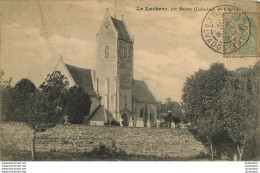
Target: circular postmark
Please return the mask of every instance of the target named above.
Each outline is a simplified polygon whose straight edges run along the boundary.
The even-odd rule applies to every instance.
[[[228,5],[220,5],[210,9],[204,18],[202,23],[201,30],[201,34],[204,41],[208,47],[215,51],[219,53],[231,53],[236,51],[240,48],[246,44],[250,36],[250,23],[246,14],[242,10],[237,7]]]

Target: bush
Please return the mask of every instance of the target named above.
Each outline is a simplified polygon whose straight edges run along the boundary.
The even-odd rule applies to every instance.
[[[5,108],[3,113],[5,114],[6,118],[6,120],[11,121],[20,121],[25,122],[26,120],[27,111],[26,108],[26,102],[30,99],[30,95],[36,92],[36,88],[34,84],[28,79],[23,78],[13,87],[10,86],[5,88],[3,95],[4,99],[3,100],[3,106],[6,106],[3,108]]]
[[[205,151],[201,151],[196,157],[193,158],[196,159],[208,159],[209,158],[209,154],[204,152]]]
[[[105,125],[118,126],[120,126],[120,123],[117,121],[115,120],[111,120],[113,121],[108,121],[103,124]]]
[[[70,124],[83,124],[84,118],[89,112],[90,110],[91,104],[91,100],[89,95],[80,87],[75,86],[71,88],[70,88],[66,94],[65,94],[63,102],[63,107],[68,118]]]
[[[84,153],[84,156],[89,157],[89,156],[92,157],[111,157],[109,158],[114,157],[120,157],[125,156],[127,155],[125,151],[122,150],[117,148],[115,142],[116,141],[112,141],[112,147],[108,147],[104,144],[103,143],[99,143],[99,146],[94,148],[92,151]]]

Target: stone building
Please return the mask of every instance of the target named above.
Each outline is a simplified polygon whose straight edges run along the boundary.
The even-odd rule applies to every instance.
[[[104,19],[99,31],[98,31],[96,40],[97,44],[96,53],[96,70],[78,68],[64,63],[62,59],[58,63],[54,71],[61,71],[69,80],[71,86],[77,85],[85,89],[86,92],[91,96],[92,104],[90,112],[86,117],[85,122],[92,125],[102,125],[107,122],[110,122],[114,120],[118,121],[122,126],[145,127],[155,126],[157,118],[157,102],[155,98],[144,81],[134,80],[133,75],[133,47],[134,41],[129,32],[125,23],[124,19],[119,20],[110,16],[108,10]]]

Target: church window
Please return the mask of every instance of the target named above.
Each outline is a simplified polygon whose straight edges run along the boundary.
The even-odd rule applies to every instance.
[[[105,58],[109,58],[109,46],[107,46],[109,45],[105,46]]]
[[[126,45],[124,46],[123,55],[124,59],[127,59],[127,46]]]
[[[125,102],[125,107],[127,107],[127,95],[124,96]]]
[[[127,83],[126,79],[124,82],[125,86]]]
[[[106,29],[108,29],[108,26],[106,26]]]

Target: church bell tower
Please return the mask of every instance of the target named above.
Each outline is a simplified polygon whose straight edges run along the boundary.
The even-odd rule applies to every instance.
[[[133,108],[133,40],[131,37],[123,18],[119,20],[110,16],[108,10],[96,38],[97,47],[96,52],[96,90],[98,94],[102,97],[101,102],[105,107],[113,116],[116,120],[122,122],[122,125],[128,125],[129,120],[132,118]]]

